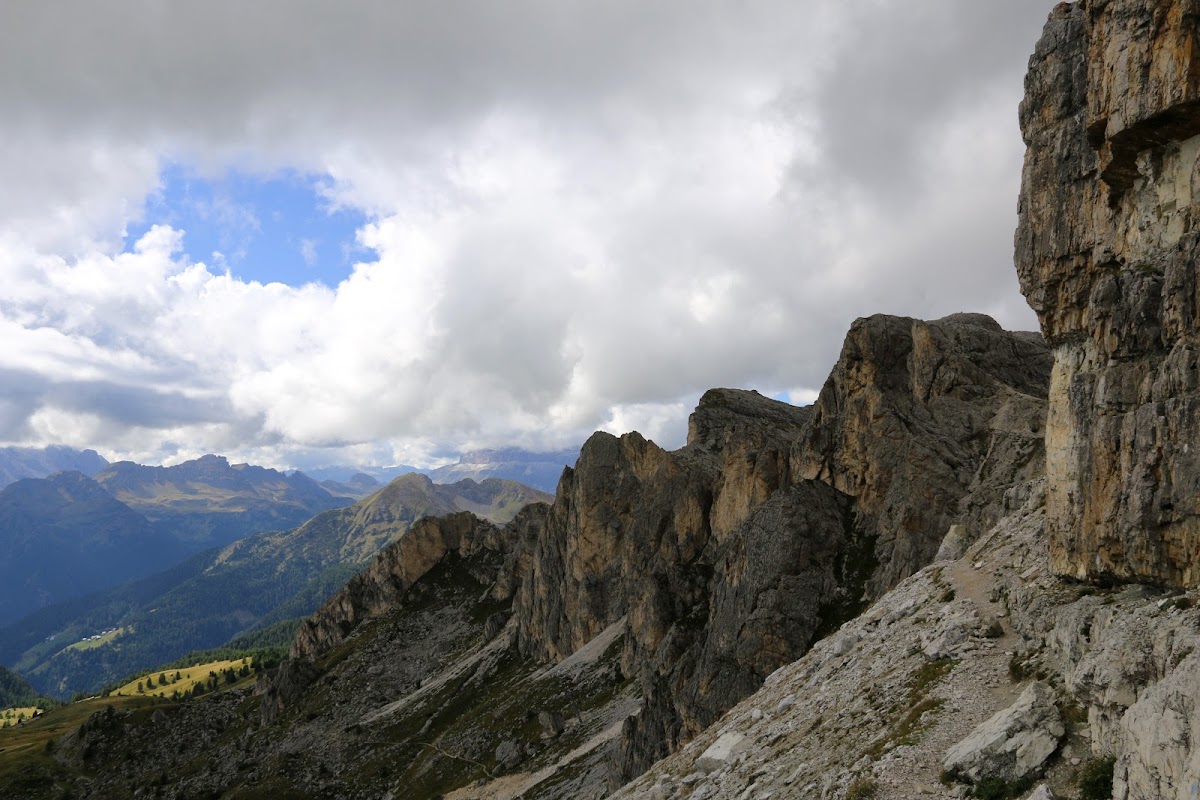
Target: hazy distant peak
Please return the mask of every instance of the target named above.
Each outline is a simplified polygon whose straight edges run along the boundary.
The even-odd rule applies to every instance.
[[[107,467],[109,463],[94,450],[80,450],[58,445],[41,448],[11,447],[0,448],[0,487],[6,486],[21,478],[43,478],[55,473],[65,471],[77,471],[85,475],[92,476]]]

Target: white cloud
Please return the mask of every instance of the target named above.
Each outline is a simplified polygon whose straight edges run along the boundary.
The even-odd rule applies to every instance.
[[[591,430],[637,428],[666,446],[680,445],[690,405],[708,386],[812,387],[821,385],[852,318],[877,311],[933,317],[961,309],[990,311],[1007,325],[1032,326],[1009,260],[1021,146],[1014,122],[1023,66],[1047,8],[1031,0],[980,9],[942,0],[915,9],[896,0],[861,6],[817,0],[566,3],[526,0],[456,14],[433,1],[344,5],[276,0],[251,6],[217,1],[171,4],[150,15],[84,2],[0,9],[0,183],[13,189],[0,198],[0,372],[0,441],[68,443],[155,462],[215,451],[265,463],[316,465],[323,458],[428,462],[459,448],[507,444],[551,448],[576,443]],[[333,207],[361,208],[370,218],[358,242],[375,253],[336,287],[246,283],[225,270],[240,254],[236,237],[217,254],[186,252],[186,231],[158,224],[125,254],[120,236],[159,185],[159,164],[181,163],[216,175],[230,166],[264,174],[282,167],[328,176],[321,192]],[[254,231],[260,210],[217,201],[229,230]],[[320,243],[297,232],[299,252],[311,264]]]

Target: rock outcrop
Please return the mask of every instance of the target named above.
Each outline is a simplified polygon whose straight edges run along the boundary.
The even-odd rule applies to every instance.
[[[504,544],[498,527],[466,511],[440,517],[421,518],[392,545],[384,549],[368,568],[354,577],[316,612],[301,624],[291,648],[290,657],[312,659],[339,645],[350,632],[365,622],[396,610],[405,594],[418,581],[449,556],[464,560],[468,567],[485,585],[493,580],[498,563],[503,557]]]
[[[1121,756],[1115,775],[1113,796],[1120,799],[1149,797],[1179,799],[1200,796],[1200,712],[1200,655],[1189,655],[1167,678],[1146,691],[1121,720],[1116,750]]]
[[[1042,473],[1041,437],[1051,360],[1045,344],[1037,334],[1009,333],[984,314],[958,314],[931,322],[882,315],[856,321],[849,332],[838,361],[814,406],[813,419],[794,458],[797,475],[820,480],[855,499],[863,533],[876,539],[877,570],[870,580],[870,595],[876,597],[931,561],[951,524],[965,523],[969,539],[993,525],[1001,495],[1007,487]]]
[[[1016,263],[1023,290],[1056,352],[1047,431],[1048,515],[1052,565],[1060,574],[1091,580],[1141,580],[1180,586],[1200,584],[1200,452],[1191,448],[1200,433],[1200,393],[1197,260],[1200,232],[1194,229],[1200,204],[1200,56],[1195,33],[1198,10],[1190,0],[1086,0],[1056,6],[1030,63],[1020,121],[1027,146],[1016,243]]]
[[[949,776],[965,779],[976,785],[989,779],[1013,783],[1035,775],[1056,750],[1065,730],[1056,702],[1054,691],[1045,683],[1035,682],[1028,686],[1011,706],[997,713],[979,726],[947,753],[943,766]]]

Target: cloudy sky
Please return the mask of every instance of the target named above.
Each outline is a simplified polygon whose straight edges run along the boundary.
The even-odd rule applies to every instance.
[[[1025,64],[1053,0],[604,0],[362,0],[76,2],[0,4],[0,444],[92,446],[108,457],[171,463],[211,451],[274,466],[434,462],[464,448],[511,445],[541,450],[578,444],[592,429],[639,430],[668,447],[682,444],[687,414],[707,386],[738,386],[805,403],[823,383],[852,319],[879,311],[930,318],[961,310],[989,312],[1009,328],[1037,325],[1018,292],[1010,255],[1022,148],[1015,118]]]

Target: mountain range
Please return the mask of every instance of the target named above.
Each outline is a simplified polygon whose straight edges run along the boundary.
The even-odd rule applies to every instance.
[[[44,479],[21,479],[0,491],[0,624],[8,624],[37,608],[147,575],[181,560],[188,552],[186,546],[110,495],[99,483],[78,472],[63,472]]]
[[[513,482],[494,479],[439,485],[421,474],[408,474],[351,506],[322,512],[292,530],[262,532],[196,556],[160,575],[47,609],[0,630],[0,662],[13,665],[41,691],[59,697],[98,690],[107,683],[146,668],[181,657],[189,651],[219,646],[238,634],[281,626],[279,631],[257,636],[258,645],[289,640],[298,619],[307,615],[389,543],[399,537],[418,519],[467,511],[505,523],[527,504],[551,501],[553,497]],[[104,631],[103,641],[86,639]]]
[[[488,478],[497,478],[516,481],[545,492],[554,493],[564,468],[574,465],[579,455],[579,449],[539,452],[530,451],[518,448],[472,450],[461,454],[457,462],[439,467],[426,469],[402,465],[390,467],[368,466],[328,466],[306,470],[306,474],[319,481],[332,491],[344,488],[347,481],[370,478],[380,482],[387,481],[404,474],[417,473],[426,474],[436,483],[453,483],[466,478],[481,481]]]
[[[9,624],[31,611],[152,574],[181,562],[186,556],[217,545],[224,545],[257,531],[293,528],[321,511],[347,505],[353,498],[333,495],[306,476],[245,465],[230,465],[225,458],[212,455],[171,467],[147,467],[125,462],[103,466],[92,478],[78,472],[59,472],[44,478],[23,478],[0,490],[0,624]]]
[[[58,472],[73,471],[92,477],[107,466],[109,462],[92,450],[77,450],[62,446],[50,446],[41,448],[8,447],[0,448],[0,489],[23,478],[42,478]]]
[[[108,493],[193,550],[224,545],[258,531],[287,529],[300,524],[321,511],[347,505],[351,497],[335,495],[302,473],[287,473],[248,464],[232,464],[223,456],[207,455],[170,467],[145,466],[126,461],[110,464],[95,475],[95,479]]]

